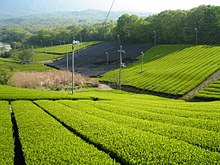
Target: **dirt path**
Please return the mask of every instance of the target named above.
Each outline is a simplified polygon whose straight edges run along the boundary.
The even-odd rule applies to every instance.
[[[212,84],[219,79],[220,79],[220,69],[215,72],[204,81],[199,85],[197,87],[190,91],[181,98],[181,99],[186,100],[188,101],[194,97],[197,93],[205,88],[206,88],[211,84]]]

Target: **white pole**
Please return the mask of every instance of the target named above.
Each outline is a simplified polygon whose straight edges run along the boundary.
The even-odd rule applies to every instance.
[[[33,63],[35,62],[34,53],[34,48],[32,44],[32,51]]]
[[[106,52],[106,56],[107,60],[106,58],[107,62],[107,66],[109,63],[109,56],[108,52]]]
[[[141,52],[142,56],[141,67],[141,72],[143,72],[143,62],[144,56],[144,52]]]
[[[196,36],[196,46],[198,43],[198,30],[199,29],[195,28]]]
[[[68,46],[66,46],[67,59],[67,72],[69,70],[68,67],[69,63],[68,62]]]
[[[154,32],[154,44],[156,47],[157,41],[156,42],[157,39],[157,34],[155,30]]]
[[[121,90],[121,86],[122,72],[121,74],[122,70],[121,72],[122,66],[122,46],[120,46],[120,52],[119,50],[120,54],[120,63],[119,76],[119,90]]]
[[[120,50],[118,50],[120,58],[120,62],[119,73],[119,90],[121,90],[122,76],[122,67],[124,67],[122,59],[122,53],[126,54],[124,53],[127,53],[122,49],[122,45],[120,45]]]
[[[72,94],[74,94],[74,45],[75,43],[73,39],[72,48]]]

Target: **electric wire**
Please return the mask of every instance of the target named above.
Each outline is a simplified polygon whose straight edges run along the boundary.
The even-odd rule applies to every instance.
[[[109,10],[107,14],[104,22],[102,27],[103,29],[105,25],[111,12],[115,2],[115,0],[113,0],[113,1]]]

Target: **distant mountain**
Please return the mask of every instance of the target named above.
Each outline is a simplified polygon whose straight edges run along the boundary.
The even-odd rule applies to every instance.
[[[32,14],[36,14],[48,12],[60,11],[60,6],[62,5],[60,0],[59,1],[55,0],[56,1],[50,0],[3,0],[2,2],[1,0],[0,10],[0,14],[8,14],[14,16],[20,16]]]
[[[105,19],[108,12],[99,10],[88,9],[88,10],[83,11],[63,12],[55,12],[39,14],[33,14],[20,16],[18,15],[14,16],[13,14],[9,15],[3,14],[0,17],[0,24],[3,25],[9,25],[13,24],[18,25],[31,25],[29,24],[36,25],[45,25],[43,26],[52,25],[58,25],[75,24],[75,23],[79,24],[92,23],[96,23],[103,22]],[[116,21],[121,15],[126,13],[131,14],[137,14],[135,15],[146,17],[150,15],[152,13],[138,13],[124,12],[120,12],[112,11],[109,16],[108,21]]]

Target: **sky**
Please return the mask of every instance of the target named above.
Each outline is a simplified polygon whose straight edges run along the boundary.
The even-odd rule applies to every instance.
[[[207,5],[211,5],[220,6],[220,0],[115,0],[115,4],[114,5],[113,10],[120,11],[137,11],[150,12],[157,13],[162,11],[172,9],[170,10],[182,9],[186,10],[190,9],[194,7],[198,7],[198,6],[203,4]],[[93,1],[89,0],[82,0],[76,3],[79,3],[78,6],[83,7],[79,2],[83,2],[84,7],[85,6],[89,6],[86,8],[92,8],[97,9],[108,10],[110,7],[113,0],[97,0]]]
[[[23,9],[24,8],[28,10],[36,10],[36,12],[39,8],[41,10],[56,11],[78,11],[90,9],[96,9],[108,11],[110,7],[113,1],[114,0],[0,0],[0,10],[9,9],[15,9],[19,10],[19,8]],[[220,0],[115,0],[115,3],[113,7],[113,11],[126,11],[147,12],[158,13],[164,10],[170,10],[183,9],[187,10],[198,6],[203,4],[207,5],[211,5],[220,6]]]

